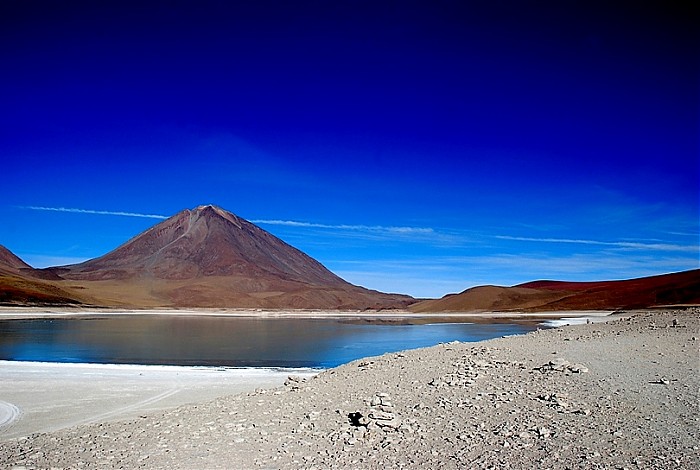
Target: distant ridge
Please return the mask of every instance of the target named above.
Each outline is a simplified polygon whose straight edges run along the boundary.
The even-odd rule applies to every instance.
[[[0,271],[13,272],[18,272],[23,269],[31,269],[31,267],[8,249],[2,245],[0,245]]]
[[[458,294],[450,294],[440,299],[421,301],[409,307],[414,312],[435,312],[524,311],[606,310],[644,308],[671,305],[700,305],[700,269],[683,272],[619,281],[579,282],[549,281],[534,281],[510,287],[488,286],[481,286],[468,289]]]
[[[46,282],[36,276],[37,270],[34,269],[5,247],[0,244],[0,305],[72,305],[81,303],[77,296],[64,289]]]

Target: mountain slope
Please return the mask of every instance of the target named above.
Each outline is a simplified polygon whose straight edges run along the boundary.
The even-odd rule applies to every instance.
[[[80,303],[79,296],[43,280],[39,276],[35,276],[36,271],[34,269],[5,247],[0,244],[0,305],[57,305],[76,304]]]
[[[535,289],[493,286],[478,286],[466,290],[458,294],[449,294],[440,299],[428,300],[417,303],[410,307],[411,311],[419,313],[441,312],[480,311],[497,311],[517,309],[522,309],[539,306],[561,298],[567,294],[554,291],[549,292]]]
[[[510,287],[482,286],[468,289],[458,294],[451,294],[439,299],[420,302],[410,307],[411,311],[420,312],[476,311],[543,311],[634,308],[644,308],[676,304],[700,305],[700,269],[683,272],[619,281],[581,282],[535,281]]]
[[[23,269],[31,269],[31,267],[8,249],[2,245],[0,245],[0,272],[19,272]]]
[[[627,280],[596,282],[580,282],[538,281],[521,285],[516,287],[526,287],[549,291],[566,292],[571,294],[550,304],[553,309],[600,308],[639,308],[651,306],[682,304],[700,304],[700,269],[682,272]]]

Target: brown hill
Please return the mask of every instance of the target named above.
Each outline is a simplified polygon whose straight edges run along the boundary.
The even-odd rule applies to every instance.
[[[5,247],[0,244],[0,272],[19,272],[23,269],[31,269],[31,267],[17,256]]]
[[[700,269],[683,272],[619,281],[579,282],[545,281],[535,281],[510,287],[482,286],[468,289],[458,294],[451,294],[439,299],[419,302],[409,308],[416,312],[481,311],[516,311],[605,310],[628,308],[646,308],[665,305],[700,304]]]
[[[0,305],[63,305],[80,303],[77,295],[34,277],[34,269],[5,247],[0,244]]]
[[[82,295],[95,304],[143,307],[231,307],[254,308],[313,308],[326,309],[349,308],[399,308],[414,302],[410,296],[386,294],[352,285],[335,275],[314,259],[253,224],[222,209],[211,205],[183,211],[142,233],[106,255],[78,264],[48,270],[83,291]]]
[[[534,289],[493,286],[478,286],[466,290],[458,294],[449,294],[440,299],[428,300],[416,303],[410,307],[411,311],[422,313],[437,312],[501,311],[517,309],[524,309],[530,307],[536,307],[561,298],[564,294],[555,291],[550,292]]]

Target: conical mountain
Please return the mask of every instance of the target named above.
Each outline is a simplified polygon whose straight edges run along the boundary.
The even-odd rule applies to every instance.
[[[63,276],[72,279],[126,279],[134,277],[151,277],[159,279],[192,279],[211,276],[243,276],[253,278],[275,278],[323,286],[342,286],[347,284],[314,259],[257,226],[218,207],[207,205],[183,211],[151,228],[104,256],[70,267],[70,274]]]
[[[183,211],[147,230],[106,255],[78,264],[55,269],[63,279],[76,283],[94,297],[96,303],[144,306],[204,307],[315,308],[382,308],[401,307],[413,301],[412,297],[375,292],[350,284],[334,274],[317,261],[252,223],[218,207],[207,205]]]

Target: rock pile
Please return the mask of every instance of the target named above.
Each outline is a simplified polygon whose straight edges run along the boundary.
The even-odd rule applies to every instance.
[[[481,375],[488,375],[490,371],[498,368],[503,365],[514,366],[520,366],[520,363],[514,362],[510,362],[501,364],[497,361],[480,359],[469,356],[465,356],[452,363],[452,371],[444,376],[435,378],[428,382],[428,385],[436,388],[455,387],[468,387],[474,385]],[[485,348],[479,352],[487,355],[492,352],[489,348]]]
[[[567,373],[585,373],[589,372],[588,368],[581,364],[573,364],[566,360],[562,358],[554,358],[547,363],[535,369],[544,373],[546,372],[555,371]]]
[[[359,411],[348,413],[348,419],[350,424],[353,428],[346,443],[353,445],[360,440],[365,440],[375,436],[399,431],[404,433],[413,431],[411,427],[408,423],[403,423],[398,417],[396,413],[389,394],[381,392],[373,395],[373,397],[365,402],[369,407],[369,411],[366,413]]]
[[[390,397],[387,393],[376,393],[367,403],[370,407],[369,412],[365,415],[361,412],[353,412],[348,414],[350,424],[356,428],[364,428],[369,431],[376,427],[386,430],[394,430],[399,428],[401,422],[396,416],[393,405],[391,402]]]
[[[291,375],[285,380],[284,385],[288,387],[292,390],[300,390],[307,379],[296,375]]]
[[[388,394],[386,393],[376,393],[369,402],[370,407],[371,407],[369,412],[370,424],[374,423],[381,428],[387,428],[393,430],[398,429],[402,422],[396,417],[393,405]]]

